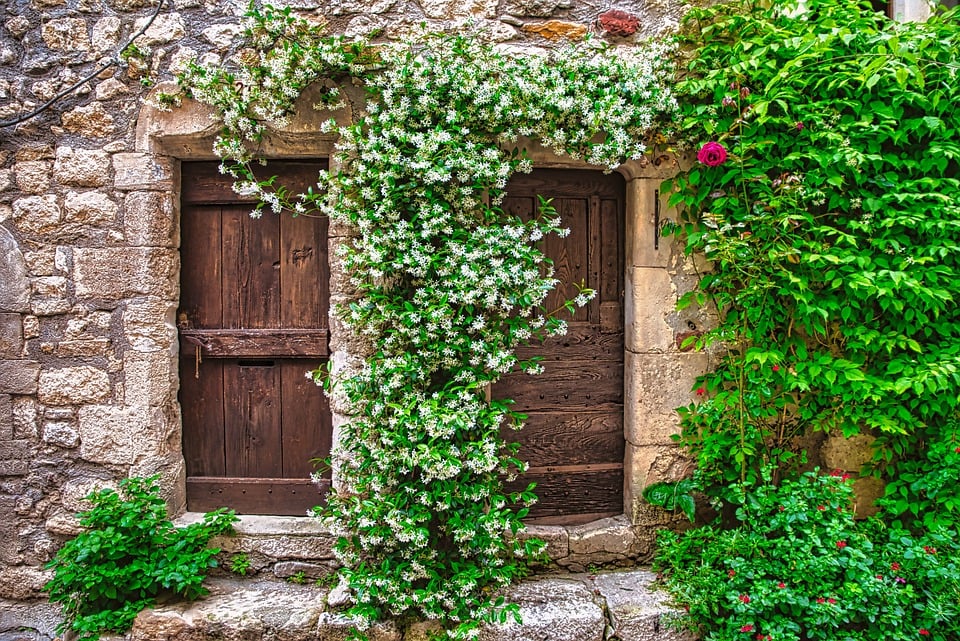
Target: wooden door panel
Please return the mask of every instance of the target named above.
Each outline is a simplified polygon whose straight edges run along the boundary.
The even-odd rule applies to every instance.
[[[281,388],[281,407],[284,445],[281,477],[285,478],[308,477],[317,467],[312,463],[312,459],[324,459],[330,455],[332,436],[332,428],[327,400],[313,381],[306,378],[306,372],[321,367],[324,363],[320,361],[288,360],[280,364]]]
[[[325,220],[264,212],[260,219],[249,218],[253,203],[235,194],[213,163],[184,163],[182,201],[182,297],[178,317],[181,351],[181,400],[184,422],[183,445],[187,471],[188,509],[203,511],[226,505],[242,513],[302,515],[308,507],[322,503],[323,497],[309,477],[314,468],[311,459],[324,458],[330,453],[332,427],[328,405],[321,389],[306,378],[305,372],[323,365],[329,353],[327,225]],[[284,176],[283,182],[301,190],[314,183],[325,162],[270,163],[268,170]]]
[[[225,459],[223,389],[223,362],[216,359],[209,359],[199,362],[188,352],[182,354],[180,375],[181,379],[180,398],[184,428],[182,446],[188,473],[200,476],[224,476],[226,472]],[[190,429],[195,426],[203,426],[203,429]]]
[[[222,209],[222,303],[224,328],[280,328],[280,276],[279,217],[271,214],[265,215],[259,219],[251,219],[249,207],[239,206]]]
[[[527,426],[518,434],[505,428],[503,437],[521,442],[521,457],[530,463],[529,472],[514,485],[520,489],[530,482],[537,482],[540,500],[531,510],[530,517],[537,522],[577,523],[622,513],[624,440],[623,433],[623,223],[626,189],[622,177],[590,171],[540,170],[514,178],[508,186],[504,206],[507,212],[529,217],[539,196],[550,198],[570,233],[566,238],[548,237],[541,247],[554,262],[554,276],[562,282],[561,288],[549,295],[545,306],[551,311],[576,294],[575,282],[597,291],[594,300],[571,316],[565,312],[559,315],[568,321],[568,334],[516,350],[520,358],[542,355],[545,373],[533,377],[518,372],[506,376],[492,389],[493,397],[515,399],[515,410],[528,414]]]

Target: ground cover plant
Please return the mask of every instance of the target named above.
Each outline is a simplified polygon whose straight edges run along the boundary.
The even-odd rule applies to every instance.
[[[220,550],[206,547],[214,536],[230,532],[237,517],[230,511],[220,510],[206,514],[202,521],[182,528],[174,527],[167,517],[166,504],[159,494],[160,489],[156,477],[123,479],[118,490],[108,488],[95,491],[85,498],[92,506],[79,514],[80,525],[86,529],[63,546],[46,567],[53,571],[53,578],[44,587],[51,601],[61,605],[64,619],[57,632],[71,631],[81,639],[94,639],[107,632],[122,633],[128,630],[139,611],[153,604],[158,596],[164,593],[176,594],[188,599],[194,599],[206,593],[202,582],[208,570],[217,564],[214,557]]]
[[[960,375],[957,296],[960,291],[960,116],[959,35],[956,14],[936,15],[926,23],[896,23],[854,1],[813,0],[803,3],[731,2],[689,12],[684,25],[685,69],[676,90],[681,107],[681,137],[697,155],[694,166],[667,185],[687,218],[675,231],[686,240],[687,251],[704,255],[713,265],[682,303],[714,305],[720,316],[719,326],[690,342],[714,352],[719,366],[697,382],[697,402],[683,409],[679,440],[697,460],[696,486],[720,514],[712,525],[662,537],[658,560],[668,586],[690,610],[691,622],[708,639],[958,639],[957,475],[960,470],[960,439],[957,434]],[[875,436],[873,460],[863,471],[887,482],[879,516],[863,523],[852,519],[848,482],[823,473],[799,475],[806,459],[800,443],[814,433]]]

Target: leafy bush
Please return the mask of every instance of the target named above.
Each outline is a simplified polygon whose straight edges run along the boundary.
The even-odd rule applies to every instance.
[[[699,381],[700,400],[683,410],[682,442],[697,457],[699,470],[716,494],[734,481],[753,481],[768,461],[787,469],[796,461],[797,438],[815,431],[877,435],[876,471],[893,477],[906,461],[925,461],[927,448],[946,452],[956,447],[960,375],[960,145],[960,81],[960,29],[955,11],[923,23],[896,23],[850,0],[809,0],[800,10],[794,3],[730,2],[691,11],[684,25],[690,63],[678,88],[682,110],[681,135],[693,149],[701,148],[700,161],[669,185],[688,220],[679,228],[690,252],[704,255],[714,266],[682,304],[714,304],[720,313],[720,325],[698,341],[719,350],[719,367]]]
[[[945,641],[960,638],[960,543],[954,529],[916,537],[901,529],[888,529],[878,520],[863,522],[854,520],[852,484],[844,477],[806,473],[797,480],[786,480],[778,487],[766,481],[740,496],[737,512],[739,527],[725,530],[707,526],[679,534],[666,531],[660,533],[656,564],[678,601],[688,609],[690,619],[706,641],[745,639],[764,641],[902,641],[926,638]]]
[[[193,600],[206,592],[201,584],[208,569],[216,565],[214,557],[220,550],[205,547],[213,536],[229,532],[237,518],[232,511],[220,510],[206,514],[202,522],[176,529],[167,517],[166,508],[154,476],[149,478],[131,478],[121,481],[119,492],[109,489],[98,490],[86,497],[94,507],[79,514],[81,525],[87,529],[62,547],[46,568],[54,570],[54,578],[45,585],[51,601],[61,604],[65,620],[57,631],[73,630],[83,639],[97,638],[102,632],[122,632],[128,629],[139,611],[153,603],[155,598],[165,590]]]

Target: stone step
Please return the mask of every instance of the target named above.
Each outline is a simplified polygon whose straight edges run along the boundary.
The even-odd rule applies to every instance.
[[[535,577],[510,588],[506,597],[519,605],[523,622],[484,626],[479,637],[482,641],[693,641],[691,634],[674,630],[669,622],[679,614],[669,606],[667,595],[652,588],[654,575],[647,570],[636,569],[598,574],[556,574]],[[215,578],[207,581],[211,593],[198,601],[165,603],[140,614],[124,641],[346,641],[354,623],[327,604],[329,590],[323,587],[260,579]],[[419,622],[401,630],[392,622],[384,622],[367,631],[371,641],[426,641],[431,627]]]

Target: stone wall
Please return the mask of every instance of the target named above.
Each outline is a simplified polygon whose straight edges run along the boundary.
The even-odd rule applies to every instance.
[[[143,54],[117,63],[119,50],[154,14],[154,0],[8,0],[0,10],[0,216],[0,639],[44,636],[51,609],[38,600],[46,577],[42,568],[65,538],[78,532],[74,515],[88,491],[127,476],[159,473],[172,513],[184,511],[175,315],[179,294],[179,159],[213,158],[208,138],[216,126],[190,109],[158,118],[143,104],[151,83],[169,80],[183,61],[200,56],[211,61],[227,60],[247,0],[168,0],[137,44]],[[600,0],[293,0],[293,6],[305,15],[326,20],[332,32],[397,39],[422,24],[433,30],[456,30],[470,21],[482,27],[493,41],[544,48],[591,33],[622,46],[672,27],[681,13],[679,0],[625,0],[614,5]],[[634,470],[624,512],[634,526],[657,522],[653,515],[645,522],[637,495],[645,481],[679,475],[684,468],[669,444],[673,407],[688,401],[689,380],[705,365],[699,356],[679,353],[676,338],[693,320],[672,311],[678,288],[689,286],[681,260],[669,249],[652,254],[645,248],[627,267],[633,310],[628,312],[628,399],[628,468]],[[630,242],[649,248],[654,231],[649,214],[660,174],[640,171],[630,179],[634,211]],[[96,75],[43,112],[17,125],[8,124],[92,73]],[[281,141],[276,144],[277,155],[305,155],[310,147]],[[345,336],[333,336],[342,357],[350,347]],[[653,531],[644,526],[644,538],[648,550]],[[312,124],[293,134],[310,136]]]

